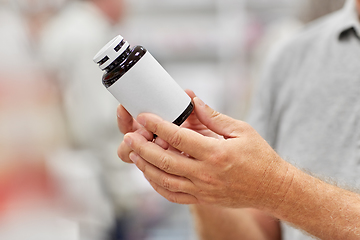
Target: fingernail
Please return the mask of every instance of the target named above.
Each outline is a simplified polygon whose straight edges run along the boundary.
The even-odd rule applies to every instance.
[[[124,142],[129,146],[131,146],[132,142],[132,139],[131,138],[127,133],[124,137]]]
[[[198,105],[202,107],[206,105],[205,104],[200,98],[196,97],[196,102],[197,100]]]
[[[136,164],[138,160],[138,156],[139,157],[136,153],[132,152],[129,154],[129,156],[130,160],[134,162]]]
[[[119,105],[117,109],[117,118],[121,119],[120,112],[120,106],[122,105]]]

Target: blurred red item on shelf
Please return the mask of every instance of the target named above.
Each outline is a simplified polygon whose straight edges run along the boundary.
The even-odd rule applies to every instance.
[[[55,185],[47,171],[45,164],[41,162],[31,163],[24,161],[16,161],[16,163],[4,168],[0,171],[0,217],[15,208],[22,207],[31,208],[35,202],[36,205],[42,202],[50,202],[54,199],[56,191],[55,190]]]

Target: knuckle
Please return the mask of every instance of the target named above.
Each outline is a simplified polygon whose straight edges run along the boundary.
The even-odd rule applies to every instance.
[[[166,172],[170,172],[171,170],[171,166],[170,161],[171,163],[171,157],[168,157],[170,156],[163,154],[160,158],[160,162],[158,167],[162,170]]]
[[[161,180],[161,185],[166,189],[170,189],[171,187],[170,179],[166,176],[163,176]]]
[[[182,137],[182,132],[180,128],[170,137],[169,142],[169,144],[175,148],[178,148],[180,146]]]
[[[246,131],[251,131],[253,129],[250,124],[246,123],[247,122],[242,122],[242,126],[245,132]]]
[[[213,181],[213,177],[210,175],[206,173],[202,173],[204,174],[201,174],[200,179],[205,185],[212,185]]]
[[[176,193],[169,193],[169,195],[167,197],[168,200],[173,203],[179,203],[179,201]]]
[[[167,189],[171,191],[176,192],[180,191],[180,185],[175,179],[175,181],[172,179],[168,177],[164,177],[162,180],[162,186]]]
[[[159,127],[159,123],[154,123],[153,125],[152,123],[151,130],[153,133],[158,133]]]
[[[255,132],[255,131],[250,124],[247,123],[243,121],[239,121],[240,125],[239,123],[239,130],[236,132],[239,134],[250,134]]]
[[[211,118],[214,118],[215,119],[221,116],[221,113],[214,110],[213,110],[211,114]]]

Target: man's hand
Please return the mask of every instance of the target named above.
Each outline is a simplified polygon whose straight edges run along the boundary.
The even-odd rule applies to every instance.
[[[315,236],[321,239],[360,239],[360,200],[359,195],[326,183],[303,172],[281,159],[263,139],[246,123],[232,119],[211,109],[195,97],[193,100],[195,104],[195,113],[199,121],[212,132],[219,134],[223,138],[214,138],[202,135],[192,130],[178,127],[151,114],[140,114],[137,119],[139,124],[145,127],[148,131],[156,134],[172,147],[165,149],[154,143],[149,141],[142,135],[138,133],[130,133],[125,135],[124,140],[130,150],[129,158],[144,174],[156,191],[172,202],[190,204],[214,205],[237,208],[252,207],[266,212],[279,219],[289,222]],[[211,222],[205,226],[215,226]]]
[[[119,105],[117,109],[117,116],[118,127],[120,131],[124,134],[132,132],[135,132],[141,135],[150,142],[153,138],[153,134],[140,125],[127,111],[122,105]],[[128,145],[123,142],[119,145],[118,151],[118,155],[124,162],[129,163],[133,163],[129,158],[129,154],[132,150],[132,149],[128,147]]]
[[[278,221],[267,215],[255,210],[244,210],[224,209],[213,206],[193,205],[192,210],[196,223],[199,236],[200,239],[225,239],[231,236],[235,239],[280,239],[280,229]],[[117,111],[118,115],[118,125],[120,130],[123,134],[134,132],[144,136],[148,141],[151,141],[153,134],[140,125],[120,104]],[[223,139],[223,137],[215,133],[209,129],[198,119],[197,114],[201,116],[201,111],[194,111],[182,125],[181,127],[191,129],[204,136],[211,137],[217,139]],[[128,145],[122,142],[118,150],[118,154],[120,158],[126,162],[132,163],[128,155],[133,151]],[[174,152],[178,150],[170,147],[168,143],[157,136],[155,143],[165,149],[171,148]],[[190,90],[186,90],[187,94],[194,100],[195,94]],[[201,109],[196,107],[196,110]]]
[[[132,152],[128,156],[144,174],[154,188],[158,192],[170,201],[185,204],[213,204],[228,207],[256,207],[261,209],[270,208],[276,208],[278,204],[285,195],[287,188],[290,184],[292,175],[289,169],[290,165],[280,158],[275,152],[258,134],[253,128],[244,122],[238,121],[214,111],[195,96],[193,100],[195,104],[195,113],[202,129],[214,137],[215,133],[221,136],[216,138],[206,136],[189,129],[179,127],[171,123],[167,122],[152,114],[140,114],[136,120],[149,131],[157,135],[173,148],[164,149],[151,142],[139,133],[130,133],[125,135],[124,141]],[[270,202],[265,200],[269,194],[277,196],[280,200],[275,202],[271,202],[272,206],[267,206]]]
[[[134,132],[144,136],[148,141],[153,141],[153,133],[147,130],[136,121],[127,111],[122,105],[119,105],[117,111],[117,116],[118,127],[120,131],[124,134]],[[181,127],[191,129],[205,136],[218,138],[221,137],[210,130],[200,122],[194,111],[182,125]],[[125,162],[130,163],[134,163],[129,159],[129,155],[132,150],[125,142],[122,142],[118,149],[118,156]],[[165,149],[169,148],[169,145],[159,137],[155,140],[155,143]],[[196,96],[194,92],[190,90],[186,90],[186,92],[192,100]]]

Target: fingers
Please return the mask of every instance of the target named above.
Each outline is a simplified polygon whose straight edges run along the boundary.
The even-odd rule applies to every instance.
[[[191,90],[190,89],[186,89],[185,91],[192,100],[194,97],[196,97],[195,93]]]
[[[182,155],[177,152],[169,150],[165,150],[156,144],[148,141],[142,135],[135,133],[127,133],[124,138],[124,142],[138,155],[149,163],[155,166],[159,169],[170,174],[187,177],[191,174],[200,170],[199,162],[195,160],[186,157]],[[133,154],[130,155],[134,156]]]
[[[125,142],[121,142],[120,146],[118,148],[117,153],[119,158],[124,162],[129,163],[133,163],[129,157],[129,155],[132,150]]]
[[[194,194],[196,187],[189,179],[166,173],[166,172],[162,171],[158,168],[149,163],[138,155],[133,152],[130,154],[130,158],[143,173],[145,177],[160,186],[172,192],[180,192],[185,193]]]
[[[212,138],[206,137],[194,131],[184,128],[179,127],[174,124],[167,122],[163,120],[159,117],[153,114],[146,113],[144,114],[140,114],[137,119],[139,123],[147,129],[160,137],[174,148],[186,153],[198,159],[205,159],[211,156],[214,149],[216,149],[218,142],[217,140]]]
[[[166,150],[167,149],[169,148],[169,144],[159,137],[158,136],[155,140],[155,144],[159,145],[161,147]]]
[[[194,184],[188,179],[167,173],[163,171],[151,164],[146,161],[136,153],[131,152],[129,157],[144,174],[145,177],[149,182],[154,189],[158,193],[171,202],[179,204],[197,204],[199,203],[196,197],[190,193],[194,193],[196,188]],[[149,142],[148,142],[150,144],[154,144]]]
[[[123,161],[127,163],[133,163],[129,157],[130,152],[133,151],[127,144],[123,141],[120,145],[117,151],[117,153],[120,159]],[[146,140],[151,141],[153,138],[153,134],[145,129],[146,128],[140,128],[135,132],[143,136]],[[157,141],[162,144],[160,145],[166,147],[166,145],[159,140],[157,140]]]
[[[180,193],[172,192],[164,188],[163,188],[152,181],[150,180],[148,180],[149,182],[156,192],[157,192],[171,202],[179,204],[197,204],[199,203],[197,199],[193,196],[189,194],[184,193]]]
[[[121,105],[119,105],[117,109],[117,121],[119,130],[124,134],[128,133],[129,132],[133,132],[140,128],[141,126],[141,125],[137,123],[124,107]]]
[[[197,118],[194,111],[192,111],[192,112],[185,122],[182,125],[182,127],[189,128],[195,130],[197,130],[193,128],[202,125],[203,125]],[[192,90],[186,89],[185,91],[192,100],[196,95]]]
[[[153,134],[145,129],[140,124],[136,122],[133,118],[122,105],[119,105],[117,109],[117,121],[119,130],[124,134],[131,132],[136,132],[142,135],[150,142],[153,138]],[[128,145],[123,142],[122,142],[119,147],[117,151],[119,158],[123,161],[127,163],[132,163],[132,162],[129,158],[129,154],[132,150]]]
[[[197,97],[196,96],[193,100],[195,104],[195,112],[200,122],[206,126],[209,129],[220,135],[224,136],[226,138],[233,138],[238,136],[248,125],[244,122],[239,121],[232,118],[228,116],[222,114],[214,110],[207,105]]]

